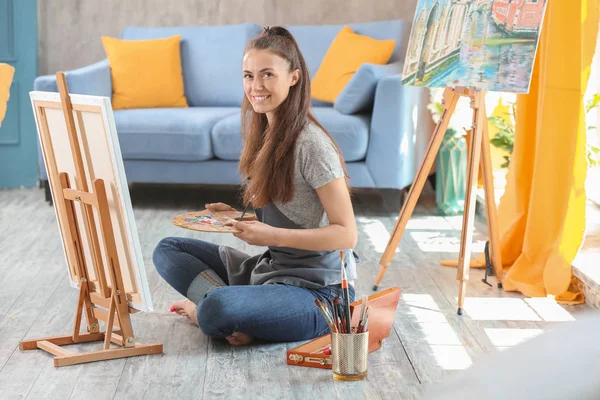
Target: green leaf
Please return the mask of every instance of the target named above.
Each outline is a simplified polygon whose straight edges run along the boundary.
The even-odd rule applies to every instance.
[[[587,113],[593,109],[600,106],[600,94],[595,94],[588,102],[586,105],[586,113]]]

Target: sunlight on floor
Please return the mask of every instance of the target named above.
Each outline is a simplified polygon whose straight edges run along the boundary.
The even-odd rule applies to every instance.
[[[520,329],[498,328],[484,328],[484,331],[487,335],[494,346],[500,350],[502,350],[514,346],[539,335],[545,332],[541,329]]]
[[[434,230],[436,231],[451,230],[455,229],[442,217],[440,216],[419,216],[410,219],[406,226],[406,230]]]
[[[482,298],[466,297],[464,309],[471,319],[476,320],[509,321],[542,321],[541,317],[521,299],[515,298]]]
[[[438,232],[425,232],[422,231],[418,232],[410,232],[411,237],[416,241],[421,251],[426,252],[441,252],[458,253],[460,250],[460,237],[454,237],[445,235]],[[485,246],[485,241],[480,240],[478,241],[474,241],[471,247],[471,253],[483,253]]]
[[[383,223],[379,219],[363,217],[357,217],[357,223],[361,225],[361,229],[367,236],[373,247],[376,252],[380,253],[384,252],[390,238],[391,233],[387,230]],[[400,249],[396,248],[395,252],[398,253]]]
[[[472,360],[467,353],[460,339],[444,315],[431,295],[425,294],[403,294],[402,297],[409,309],[409,315],[412,315],[418,325],[417,329],[421,331],[423,336],[416,339],[425,341],[429,347],[432,355],[439,366],[446,370],[459,370],[467,368],[472,364]]]
[[[529,305],[529,306],[533,308],[540,317],[545,321],[551,322],[574,321],[575,319],[569,312],[554,300],[550,298],[527,298],[523,300]]]
[[[410,320],[415,329],[407,331],[407,335],[416,336],[411,338],[427,347],[423,349],[423,357],[432,357],[434,362],[445,370],[459,370],[468,368],[472,364],[472,360],[466,349],[461,336],[461,321],[451,324],[439,307],[434,298],[428,294],[411,294],[403,293],[402,298],[407,309],[405,317]],[[465,310],[471,320],[478,321],[542,321],[553,322],[574,320],[573,316],[559,304],[551,298],[481,298],[471,297],[465,299]],[[512,328],[482,328],[492,344],[498,351],[502,351],[542,334],[544,329],[532,328],[516,326]]]
[[[571,321],[575,319],[562,307],[551,298],[530,298],[526,299],[514,298],[483,298],[467,297],[465,300],[465,310],[471,319],[476,320],[509,321],[546,321],[550,322],[561,321]]]

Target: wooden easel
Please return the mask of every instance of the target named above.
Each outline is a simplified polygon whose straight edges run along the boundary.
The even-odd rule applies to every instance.
[[[104,182],[101,178],[92,182],[93,190],[89,190],[80,146],[73,116],[73,110],[64,74],[60,72],[56,75],[72,153],[77,176],[78,188],[71,189],[68,173],[56,171],[56,160],[51,145],[44,148],[50,166],[48,170],[49,178],[60,190],[53,192],[55,202],[64,201],[66,212],[60,208],[56,208],[61,221],[67,221],[65,247],[75,261],[72,267],[78,280],[79,288],[79,295],[75,317],[73,333],[69,335],[23,340],[18,344],[21,350],[41,349],[54,355],[54,366],[57,367],[133,356],[162,353],[163,349],[162,344],[146,344],[136,343],[129,314],[137,311],[129,307],[120,267]],[[91,283],[84,257],[81,229],[77,222],[75,202],[80,202],[86,231],[94,261],[94,272],[97,278],[97,284]],[[112,285],[108,285],[102,262],[99,239],[93,211],[94,207],[99,215],[103,247],[109,263],[110,279]],[[104,341],[102,350],[77,353],[60,346],[96,341]],[[42,126],[41,133],[46,143],[51,143],[51,138],[47,128]],[[84,312],[85,313],[88,333],[79,333]],[[106,322],[105,332],[100,332],[99,320]],[[111,348],[111,343],[118,344],[119,348]]]
[[[461,96],[469,97],[473,113],[473,120],[467,164],[467,178],[459,257],[458,261],[457,278],[459,282],[458,309],[458,314],[462,316],[462,310],[469,274],[473,228],[475,214],[476,194],[480,161],[483,165],[486,211],[490,244],[490,251],[493,267],[498,283],[498,287],[502,288],[502,264],[499,243],[499,238],[496,207],[494,196],[493,177],[486,115],[485,110],[485,92],[463,87],[445,88],[442,102],[444,110],[430,141],[423,161],[401,210],[399,218],[380,261],[381,266],[374,285],[373,290],[377,289],[392,259],[423,188],[436,157],[445,133],[458,101]]]

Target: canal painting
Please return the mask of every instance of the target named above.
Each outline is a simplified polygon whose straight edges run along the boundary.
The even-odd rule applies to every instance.
[[[528,93],[532,71],[547,0],[419,0],[417,6],[407,50],[403,72],[403,84],[408,86],[449,87],[464,86],[479,90],[518,93]]]

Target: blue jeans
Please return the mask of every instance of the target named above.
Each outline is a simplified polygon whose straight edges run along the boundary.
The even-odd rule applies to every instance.
[[[339,285],[316,289],[309,289],[297,286],[282,284],[266,284],[264,285],[245,285],[216,287],[208,292],[204,298],[197,303],[197,318],[201,330],[208,336],[225,338],[235,332],[245,333],[257,339],[274,342],[286,342],[307,340],[327,334],[330,330],[315,303],[316,299],[332,302],[336,296],[342,298],[342,291]],[[227,270],[219,255],[218,245],[196,239],[168,237],[160,241],[153,253],[153,261],[161,277],[182,295],[187,297],[190,285],[201,273],[212,270],[227,284]],[[350,286],[350,301],[354,301],[354,288]]]

